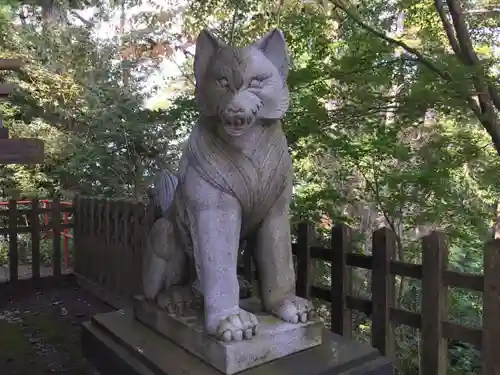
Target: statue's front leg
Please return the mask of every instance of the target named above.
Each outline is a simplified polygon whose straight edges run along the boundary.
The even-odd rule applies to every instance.
[[[233,197],[224,193],[195,176],[191,176],[189,188],[187,186],[187,204],[190,214],[197,276],[200,282],[204,303],[205,325],[207,333],[225,341],[249,339],[256,334],[258,322],[254,315],[239,308],[239,284],[237,276],[237,263],[241,224],[241,210],[239,202]]]
[[[292,191],[291,183],[278,199],[262,223],[257,233],[257,239],[255,255],[260,281],[262,302],[265,310],[283,320],[292,323],[305,322],[312,318],[314,314],[312,304],[308,301],[295,295],[295,274],[293,264],[289,215],[289,203],[291,199]]]

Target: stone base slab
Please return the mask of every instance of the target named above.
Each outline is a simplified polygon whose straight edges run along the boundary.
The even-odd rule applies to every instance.
[[[101,375],[222,375],[220,372],[200,359],[139,322],[134,316],[132,310],[120,310],[115,312],[94,315],[91,321],[82,324],[82,350],[85,357]],[[394,369],[390,360],[379,355],[376,349],[324,330],[321,345],[293,354],[245,371],[239,375],[394,375]]]
[[[257,335],[250,340],[235,341],[227,343],[207,335],[204,330],[202,309],[186,311],[183,316],[171,314],[157,307],[157,305],[139,296],[135,298],[134,312],[136,318],[141,322],[203,360],[226,375],[231,375],[265,363],[321,344],[323,325],[321,321],[314,321],[302,324],[287,323],[261,311],[259,303],[255,300],[241,300],[241,307],[255,314],[259,322],[259,330]]]

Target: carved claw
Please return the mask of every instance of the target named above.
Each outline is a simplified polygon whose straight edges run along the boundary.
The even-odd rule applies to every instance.
[[[255,315],[246,311],[240,309],[239,312],[229,315],[219,321],[215,334],[218,339],[226,342],[235,341],[240,341],[244,339],[251,340],[257,333],[259,324]]]
[[[314,319],[316,314],[315,313],[312,303],[302,298],[295,296],[287,296],[282,300],[270,309],[270,313],[283,320],[294,324],[305,323]]]
[[[175,286],[167,290],[165,290],[159,293],[157,297],[157,303],[159,307],[167,311],[168,313],[183,316],[188,310],[198,308],[200,304],[200,298],[192,291],[191,287],[183,286],[184,287]]]

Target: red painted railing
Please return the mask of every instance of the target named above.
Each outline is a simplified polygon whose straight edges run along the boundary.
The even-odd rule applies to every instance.
[[[69,239],[73,239],[73,235],[70,233],[68,228],[64,228],[61,233],[63,239],[63,243],[64,265],[67,269],[69,262]],[[38,201],[42,204],[42,208],[50,208],[52,200],[44,200],[42,199]],[[68,225],[70,217],[70,212],[63,212],[63,223]],[[49,212],[43,213],[44,217],[44,224],[48,227],[49,221]],[[30,200],[17,200],[17,204],[30,204],[33,202]],[[72,201],[60,201],[61,205],[72,206]],[[0,206],[8,206],[9,202],[4,201],[0,202]],[[51,236],[51,232],[44,233],[44,238],[47,239]]]

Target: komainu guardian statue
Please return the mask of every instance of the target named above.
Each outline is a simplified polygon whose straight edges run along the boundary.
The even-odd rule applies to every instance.
[[[255,315],[239,307],[239,286],[237,274],[237,260],[240,241],[250,235],[256,236],[256,247],[254,253],[261,288],[260,297],[264,311],[284,321],[292,323],[304,323],[312,319],[313,309],[311,303],[295,295],[295,277],[292,258],[289,207],[292,196],[292,164],[281,122],[289,104],[289,94],[286,82],[289,62],[285,40],[281,31],[276,29],[249,46],[237,48],[225,44],[208,31],[202,31],[197,39],[194,67],[196,82],[196,98],[200,111],[200,117],[190,135],[176,176],[168,175],[164,177],[164,185],[155,187],[163,213],[151,231],[143,265],[143,284],[145,297],[168,311],[173,311],[195,299],[195,295],[201,296],[204,315],[204,327],[208,334],[224,341],[250,339],[257,334],[259,323]]]

